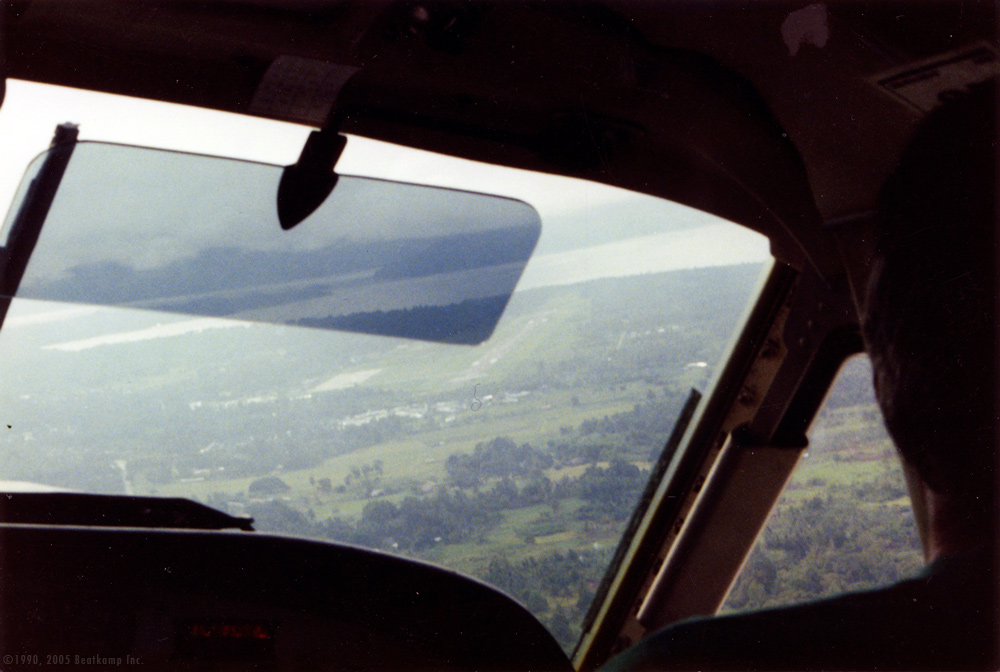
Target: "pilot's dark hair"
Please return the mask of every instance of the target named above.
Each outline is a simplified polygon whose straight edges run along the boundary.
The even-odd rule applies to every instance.
[[[919,128],[883,192],[880,237],[869,280],[863,332],[874,367],[876,392],[889,430],[900,452],[932,489],[958,499],[966,515],[984,523],[993,520],[996,487],[995,410],[996,341],[994,332],[996,300],[996,83],[990,81],[960,95],[934,111]]]

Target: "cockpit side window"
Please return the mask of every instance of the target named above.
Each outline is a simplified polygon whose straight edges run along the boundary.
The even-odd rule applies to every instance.
[[[859,355],[845,363],[809,432],[809,446],[777,504],[720,612],[725,613],[787,605],[888,584],[916,573],[923,564],[919,540],[900,464],[872,392],[871,365],[867,355]]]

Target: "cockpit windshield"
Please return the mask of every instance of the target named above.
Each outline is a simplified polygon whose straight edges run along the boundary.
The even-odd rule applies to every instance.
[[[767,240],[728,222],[654,198],[608,188],[591,203],[573,202],[573,180],[540,179],[538,211],[517,199],[380,181],[378,176],[341,179],[328,203],[292,231],[280,230],[272,207],[280,167],[97,143],[77,145],[0,334],[0,450],[6,487],[185,497],[234,514],[254,516],[256,530],[314,537],[420,558],[481,578],[522,601],[569,651],[640,496],[692,388],[706,392],[768,266]],[[27,181],[41,170],[44,157],[28,171]],[[562,203],[553,184],[568,185]]]

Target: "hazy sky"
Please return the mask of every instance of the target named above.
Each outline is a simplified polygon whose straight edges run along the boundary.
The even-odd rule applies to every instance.
[[[99,140],[232,157],[283,165],[295,162],[311,128],[285,123],[182,106],[19,81],[8,80],[6,98],[0,111],[0,145],[4,158],[0,174],[0,202],[8,204],[28,162],[47,147],[57,124],[70,122],[80,125],[80,140]],[[629,193],[612,187],[497,167],[396,146],[353,136],[337,168],[339,172],[476,190],[521,198],[532,202],[540,211],[601,204],[630,199]]]

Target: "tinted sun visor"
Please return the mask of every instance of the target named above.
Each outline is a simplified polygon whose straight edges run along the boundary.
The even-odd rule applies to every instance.
[[[468,344],[489,338],[540,235],[540,219],[534,208],[520,201],[477,193],[342,175],[329,198],[297,227],[283,231],[278,221],[276,198],[283,167],[114,144],[80,142],[73,151],[16,294],[22,298],[136,308]],[[30,165],[3,229],[8,232],[46,158],[44,153]]]

